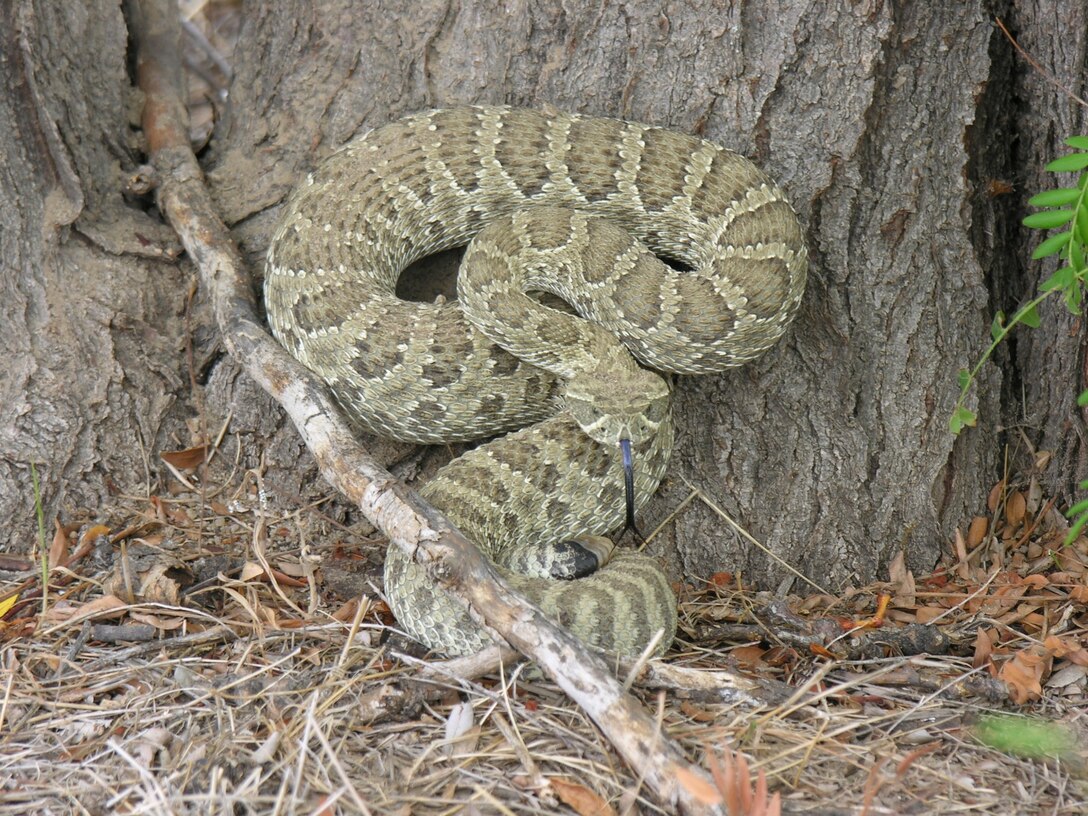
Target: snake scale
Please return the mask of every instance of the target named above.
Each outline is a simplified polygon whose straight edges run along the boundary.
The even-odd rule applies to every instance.
[[[675,597],[654,560],[596,537],[624,522],[624,444],[633,460],[635,505],[640,507],[657,488],[673,446],[669,383],[653,371],[692,374],[715,372],[750,361],[775,343],[797,311],[806,278],[807,256],[798,220],[779,188],[747,159],[698,137],[626,121],[503,107],[462,107],[411,115],[354,139],[319,165],[291,196],[268,252],[264,288],[269,322],[278,341],[324,380],[353,421],[368,431],[424,444],[506,435],[451,461],[420,492],[489,556],[514,587],[594,648],[636,655],[657,637],[656,652],[666,649],[676,628]],[[386,555],[385,588],[393,611],[408,633],[434,650],[452,655],[477,651],[492,640],[405,555],[392,546]],[[419,257],[466,244],[455,302],[406,302],[394,293],[399,274]],[[585,319],[541,302],[540,292],[560,297]]]

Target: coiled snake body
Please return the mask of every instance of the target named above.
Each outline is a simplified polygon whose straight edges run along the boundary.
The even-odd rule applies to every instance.
[[[499,107],[467,107],[417,114],[372,131],[329,157],[293,194],[268,252],[265,297],[272,332],[290,352],[324,379],[352,419],[373,432],[423,443],[475,439],[529,426],[470,451],[442,470],[421,492],[490,557],[516,588],[593,647],[636,655],[660,632],[658,652],[668,645],[676,628],[675,599],[662,571],[649,557],[621,549],[591,575],[571,580],[571,548],[563,542],[609,532],[624,519],[624,474],[618,440],[631,440],[638,506],[657,489],[673,446],[668,384],[652,371],[705,374],[740,364],[761,354],[779,338],[796,312],[806,277],[806,252],[797,218],[778,187],[746,159],[702,139],[631,122]],[[471,653],[491,641],[462,608],[431,585],[422,569],[392,546],[386,556],[385,588],[397,620],[414,638],[445,654]],[[393,292],[400,272],[418,258],[471,241],[458,276],[458,302],[406,303]],[[567,301],[584,320],[539,302],[536,292],[549,292]]]

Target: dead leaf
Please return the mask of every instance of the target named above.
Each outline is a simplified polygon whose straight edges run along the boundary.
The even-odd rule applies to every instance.
[[[1068,586],[1072,587],[1079,583],[1080,578],[1079,574],[1063,571],[1055,571],[1045,575],[1045,582],[1053,586],[1059,587]]]
[[[1077,692],[1083,690],[1085,678],[1088,674],[1088,670],[1085,666],[1064,662],[1052,673],[1046,684],[1048,689],[1063,689],[1076,687],[1070,691]]]
[[[1040,647],[1032,646],[1020,651],[1002,665],[998,677],[1010,687],[1010,695],[1015,703],[1023,704],[1032,699],[1040,699],[1042,691],[1041,680],[1048,673],[1051,657],[1048,651]]]
[[[80,535],[79,539],[78,550],[89,550],[95,543],[97,539],[104,538],[108,544],[111,540],[111,531],[109,527],[101,524],[97,524],[88,528]]]
[[[191,580],[192,575],[187,565],[168,551],[152,544],[150,540],[144,541],[137,540],[128,545],[114,561],[114,571],[105,584],[105,591],[124,598],[177,605],[180,601],[182,583]]]
[[[186,622],[186,618],[180,615],[175,616],[167,615],[158,615],[145,612],[134,611],[129,615],[133,621],[149,625],[161,631],[173,631],[182,627]]]
[[[295,577],[274,567],[271,574],[272,579],[279,585],[283,587],[296,588],[308,587],[308,581]]]
[[[148,501],[155,513],[155,517],[160,522],[165,524],[167,520],[163,501],[158,495],[153,495],[148,497]]]
[[[386,602],[381,600],[370,601],[370,608],[369,612],[380,622],[387,626],[391,626],[395,624],[395,619],[390,608]]]
[[[915,596],[916,588],[916,583],[913,575],[906,565],[905,552],[901,550],[893,559],[889,566],[889,577],[892,585],[897,606],[904,607],[914,607],[916,600]]]
[[[710,781],[686,768],[678,765],[675,769],[678,782],[700,803],[706,805],[716,805],[722,803],[723,796]]]
[[[967,563],[967,550],[966,543],[960,530],[957,528],[954,534],[954,552],[957,562],[955,567],[957,576],[963,581],[968,581],[970,577],[970,569]]]
[[[994,589],[982,599],[981,609],[990,616],[998,616],[1003,615],[1015,608],[1020,598],[1024,595],[1028,588],[1019,577],[1012,573],[1002,573],[994,582]]]
[[[315,812],[315,816],[334,816],[337,812],[337,805],[339,797],[327,794],[323,796],[318,800]]]
[[[1085,560],[1083,555],[1071,547],[1065,547],[1050,551],[1050,555],[1055,561],[1059,570],[1079,575],[1083,575],[1086,570]]]
[[[737,661],[743,668],[757,668],[764,665],[764,656],[766,652],[764,648],[757,645],[745,645],[729,650],[729,655]]]
[[[1018,490],[1009,494],[1006,501],[1005,511],[1006,521],[1011,527],[1016,528],[1020,526],[1024,519],[1026,514],[1026,500],[1023,494]]]
[[[208,445],[200,445],[183,450],[173,451],[165,451],[160,453],[160,458],[170,465],[180,470],[196,468],[205,461],[207,455]]]
[[[988,495],[987,502],[987,508],[991,513],[995,513],[1003,495],[1007,484],[1003,478],[992,488]]]
[[[273,567],[270,573],[260,562],[248,561],[242,568],[239,574],[239,580],[244,582],[257,581],[268,583],[274,582],[282,586],[297,588],[309,586],[307,581],[296,578]]]
[[[59,518],[55,520],[55,533],[48,554],[48,564],[50,568],[54,568],[63,564],[67,561],[69,542],[67,529],[61,524]]]
[[[689,700],[685,700],[680,703],[680,710],[684,715],[697,722],[712,722],[718,717],[717,713],[697,706]]]
[[[967,537],[967,546],[972,550],[978,547],[984,539],[988,531],[989,525],[989,519],[981,516],[976,516],[971,521]]]
[[[302,580],[301,587],[306,585],[305,579],[310,571],[307,565],[296,560],[280,559],[275,564],[274,569],[280,571],[284,574],[293,578]]]
[[[84,604],[76,609],[80,616],[93,615],[105,618],[118,618],[125,610],[128,605],[121,599],[111,594],[107,594]]]
[[[972,663],[972,668],[979,668],[991,662],[992,658],[994,642],[990,632],[987,629],[981,628],[976,633],[974,653]]]
[[[1039,607],[1035,604],[1022,604],[1012,613],[999,619],[1003,623],[1010,626],[1014,623],[1020,622],[1025,630],[1030,630],[1041,631],[1047,626],[1048,622],[1046,616],[1042,612],[1036,611]]]
[[[766,777],[762,770],[758,773],[754,786],[746,757],[740,753],[736,753],[726,748],[720,760],[714,752],[708,752],[708,764],[716,786],[724,801],[727,813],[731,816],[781,816],[781,801],[778,793],[768,799],[768,791]]]
[[[13,608],[19,597],[18,591],[8,597],[0,601],[0,620]]]
[[[615,810],[599,795],[579,783],[560,777],[553,777],[548,779],[549,784],[559,799],[581,816],[616,816]]]
[[[244,583],[252,581],[256,579],[265,577],[265,569],[261,563],[253,561],[247,561],[240,570],[238,580]]]
[[[364,599],[356,597],[344,602],[337,610],[332,613],[331,617],[340,622],[351,622],[357,614],[359,605]]]
[[[772,646],[763,654],[763,661],[767,666],[775,667],[794,666],[799,660],[799,656],[797,651],[793,648],[782,646]]]
[[[445,733],[445,739],[450,742],[461,736],[471,728],[474,722],[474,714],[472,705],[468,702],[460,702],[453,706],[446,720]]]
[[[1082,666],[1088,666],[1088,650],[1083,647],[1079,641],[1073,638],[1053,636],[1045,638],[1043,644],[1055,657],[1068,659],[1075,664]]]
[[[915,622],[923,625],[928,624],[939,617],[948,610],[940,607],[926,606],[922,606],[915,610]]]
[[[8,553],[0,553],[0,570],[15,572],[24,572],[32,569],[34,565],[32,561],[25,557]]]
[[[131,755],[138,765],[145,769],[150,768],[158,752],[170,744],[174,738],[173,734],[166,728],[158,727],[153,727],[133,736],[126,746]]]
[[[114,619],[121,617],[129,606],[120,598],[108,594],[83,604],[74,604],[59,603],[49,608],[45,616],[45,622],[52,624],[64,622],[77,618]]]
[[[172,503],[163,503],[166,519],[172,524],[179,527],[185,527],[192,523],[189,513],[182,506]]]

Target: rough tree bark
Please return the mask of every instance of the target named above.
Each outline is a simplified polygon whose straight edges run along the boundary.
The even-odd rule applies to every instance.
[[[206,162],[217,202],[257,271],[282,198],[308,166],[355,134],[421,107],[481,101],[544,105],[663,124],[709,137],[751,156],[782,183],[807,225],[813,272],[802,313],[787,339],[763,360],[738,372],[681,383],[678,446],[671,479],[649,513],[659,520],[687,494],[686,477],[778,554],[829,588],[872,577],[903,547],[915,568],[929,569],[952,527],[976,509],[998,470],[997,418],[1019,415],[1019,399],[992,367],[980,385],[978,409],[991,422],[956,440],[946,432],[957,372],[984,349],[992,310],[1024,297],[1024,236],[1011,227],[1020,196],[989,196],[988,182],[1051,152],[1053,105],[995,28],[986,3],[782,5],[772,16],[759,4],[599,4],[420,2],[406,15],[400,2],[287,2],[249,9],[235,57],[236,81]],[[114,7],[92,14],[60,4],[26,0],[4,6],[0,148],[5,156],[0,194],[0,340],[10,351],[0,379],[0,511],[19,522],[0,531],[0,548],[27,548],[32,507],[28,462],[39,462],[48,514],[95,506],[111,490],[141,490],[159,480],[156,452],[174,443],[192,409],[191,372],[214,424],[232,411],[232,438],[252,464],[265,452],[266,483],[288,497],[310,482],[298,443],[272,404],[216,348],[198,299],[186,328],[189,266],[165,260],[177,247],[139,201],[125,195],[125,178],[140,162],[130,134],[125,20]],[[675,548],[674,567],[696,577],[729,568],[769,581],[782,573],[698,503],[685,511],[658,546]],[[1079,367],[1079,336],[1068,340],[1057,325],[1016,348],[1026,393],[1047,439],[1064,440],[1071,411],[1055,407],[1071,388],[1046,376]],[[1013,30],[1061,75],[1082,62],[1084,33],[1067,1],[1070,51],[1059,51],[1031,3],[1015,9]],[[1080,121],[1068,113],[1054,132],[1062,136]],[[1024,100],[1047,100],[1034,115]],[[1054,479],[1067,484],[1079,463]]]
[[[999,305],[1009,314],[1057,268],[1055,258],[1046,263],[1032,262],[1030,254],[1041,238],[1038,233],[1021,227],[1018,220],[1030,210],[1024,203],[1032,193],[1071,182],[1072,176],[1061,178],[1043,171],[1046,162],[1069,151],[1062,141],[1070,135],[1088,133],[1088,81],[1085,70],[1088,48],[1088,11],[1082,3],[1062,3],[1056,10],[1043,3],[1016,3],[1009,11],[1007,24],[1019,43],[1050,75],[1037,70],[1012,70],[1005,94],[1007,106],[1019,112],[1012,149],[1002,152],[994,176],[1012,183],[1013,220],[1003,240],[1017,251],[1008,253],[1000,267],[1007,281],[1013,281],[1007,302]],[[1005,392],[1005,422],[1011,428],[1021,429],[1034,448],[1054,454],[1044,475],[1049,494],[1068,503],[1077,493],[1078,483],[1088,477],[1088,410],[1077,410],[1075,395],[1088,387],[1088,358],[1085,354],[1088,330],[1082,315],[1072,315],[1055,296],[1040,307],[1041,325],[1037,330],[1020,332],[1013,347],[1010,386]]]
[[[31,463],[38,464],[47,519],[83,507],[93,508],[117,490],[146,490],[158,477],[154,456],[190,411],[177,404],[188,392],[185,359],[185,305],[192,273],[187,266],[163,260],[181,251],[172,232],[125,193],[140,163],[129,115],[132,92],[126,69],[126,26],[119,7],[100,3],[94,12],[82,4],[42,2],[0,3],[0,325],[0,516],[7,521],[0,533],[0,548],[26,551],[35,535]]]

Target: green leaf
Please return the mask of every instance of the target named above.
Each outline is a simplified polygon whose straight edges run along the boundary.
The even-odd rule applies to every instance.
[[[1088,514],[1083,514],[1071,525],[1063,542],[1063,546],[1068,546],[1076,540],[1088,522]]]
[[[1059,209],[1057,210],[1048,210],[1032,214],[1024,218],[1022,222],[1024,226],[1037,229],[1050,229],[1065,225],[1073,219],[1075,214],[1073,210],[1067,209]]]
[[[1078,240],[1083,244],[1088,243],[1088,210],[1082,202],[1081,206],[1077,207],[1076,212],[1074,232]]]
[[[966,427],[975,427],[978,416],[972,411],[962,406],[957,406],[949,420],[949,427],[952,434],[957,435]]]
[[[1071,232],[1067,231],[1050,236],[1039,245],[1033,253],[1032,258],[1036,260],[1052,255],[1063,249],[1070,240],[1071,236]]]
[[[1078,152],[1057,158],[1046,165],[1046,170],[1050,172],[1067,172],[1080,171],[1088,166],[1088,153],[1084,153]]]
[[[1080,393],[1077,398],[1077,403],[1079,407],[1083,407],[1088,406],[1088,389]]]
[[[1059,207],[1074,202],[1080,197],[1081,191],[1076,188],[1058,188],[1038,193],[1027,201],[1029,205],[1035,207]]]
[[[1037,309],[1037,304],[1032,304],[1023,308],[1015,314],[1012,323],[1020,323],[1030,328],[1037,328],[1040,324],[1040,320]]]
[[[999,341],[1003,335],[1007,333],[1004,324],[1005,320],[1005,316],[1004,312],[999,310],[995,315],[991,327],[991,336],[994,341]]]
[[[1077,503],[1068,509],[1064,514],[1069,518],[1083,514],[1088,510],[1088,498]]]
[[[1069,246],[1069,259],[1073,269],[1083,269],[1085,265],[1085,259],[1081,240],[1072,240]]]
[[[1064,143],[1069,146],[1081,150],[1088,150],[1088,136],[1082,135],[1074,135],[1064,140]]]
[[[969,370],[965,368],[961,368],[958,372],[957,379],[961,391],[967,391],[972,379]],[[1088,392],[1084,393],[1088,394]]]
[[[1079,315],[1083,295],[1080,283],[1074,283],[1065,289],[1063,299],[1068,310],[1075,315]]]
[[[1066,289],[1074,283],[1075,279],[1074,271],[1070,266],[1066,266],[1059,269],[1040,285],[1040,290],[1045,293],[1058,289]]]

